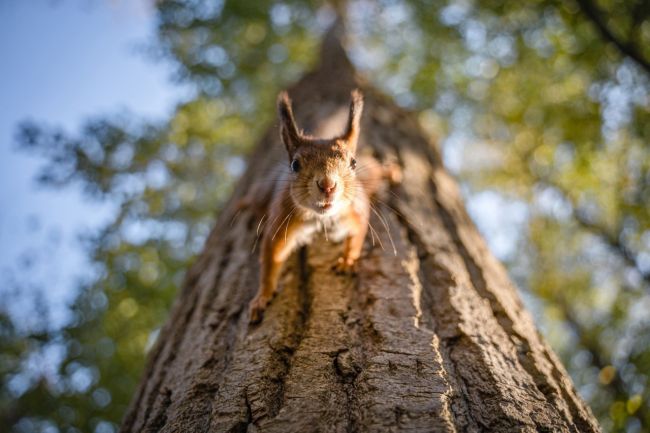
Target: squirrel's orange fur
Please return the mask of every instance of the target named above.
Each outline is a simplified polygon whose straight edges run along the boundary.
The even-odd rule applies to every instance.
[[[283,263],[297,246],[307,244],[315,233],[324,230],[330,239],[344,240],[343,254],[335,265],[337,271],[345,272],[353,270],[360,255],[368,228],[370,209],[370,198],[377,189],[384,175],[384,168],[372,158],[359,163],[355,160],[363,103],[362,94],[356,89],[352,94],[348,120],[345,132],[338,137],[331,139],[321,139],[307,136],[298,129],[293,116],[291,101],[287,93],[283,91],[278,98],[278,111],[281,122],[280,135],[288,153],[290,169],[285,178],[275,182],[268,212],[268,221],[262,235],[260,254],[261,273],[259,291],[250,304],[250,322],[254,323],[261,320],[265,309],[276,291],[278,280]]]

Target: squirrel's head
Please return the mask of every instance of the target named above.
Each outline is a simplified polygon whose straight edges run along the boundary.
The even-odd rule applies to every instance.
[[[351,101],[346,129],[340,136],[330,139],[321,139],[304,135],[297,126],[292,111],[291,100],[285,91],[278,96],[278,110],[281,123],[280,128],[281,139],[287,150],[292,179],[290,183],[290,194],[295,204],[323,216],[336,214],[353,200],[357,186],[355,179],[356,162],[355,158],[360,126],[360,120],[363,108],[363,97],[360,91],[354,90],[351,94]]]

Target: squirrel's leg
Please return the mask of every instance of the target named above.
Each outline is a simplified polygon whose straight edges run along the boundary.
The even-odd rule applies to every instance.
[[[335,270],[342,272],[352,272],[355,270],[357,261],[361,254],[368,227],[368,216],[352,211],[344,223],[348,226],[349,233],[344,242],[344,249],[343,256],[339,258],[335,266]]]
[[[287,258],[295,247],[296,230],[299,225],[289,220],[277,227],[270,226],[268,231],[265,231],[262,243],[260,255],[260,282],[259,289],[257,294],[250,304],[250,323],[256,323],[261,321],[264,312],[268,304],[276,292],[278,281],[282,267]]]

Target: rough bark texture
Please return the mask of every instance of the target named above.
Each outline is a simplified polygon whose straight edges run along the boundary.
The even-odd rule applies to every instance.
[[[456,183],[443,168],[438,150],[426,139],[415,118],[369,87],[354,71],[332,32],[325,40],[320,66],[290,90],[299,124],[316,135],[331,136],[343,129],[350,89],[360,86],[366,95],[366,110],[363,116],[361,146],[369,147],[378,159],[394,158],[405,170],[403,183],[380,196],[375,204],[383,216],[374,215],[371,222],[384,248],[368,237],[356,276],[339,276],[329,271],[342,247],[319,238],[293,255],[285,267],[278,292],[260,326],[248,327],[247,305],[257,289],[259,267],[256,253],[251,253],[259,217],[245,210],[234,219],[234,202],[257,182],[264,182],[276,161],[287,159],[275,128],[268,132],[250,159],[249,168],[207,242],[204,253],[190,271],[180,295],[150,357],[146,372],[122,427],[123,432],[361,432],[408,431],[434,432],[599,431],[596,421],[575,390],[559,360],[539,334],[501,264],[492,256],[464,209]],[[393,253],[388,233],[392,234],[397,253]]]

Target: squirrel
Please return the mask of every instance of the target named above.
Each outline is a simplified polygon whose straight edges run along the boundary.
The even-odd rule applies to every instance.
[[[363,109],[363,94],[356,89],[351,92],[351,99],[346,129],[340,136],[330,139],[317,138],[305,134],[297,126],[293,115],[291,99],[286,91],[279,94],[277,104],[280,121],[280,136],[288,155],[289,171],[271,185],[272,191],[267,211],[268,222],[262,233],[259,257],[261,267],[259,289],[249,307],[251,325],[260,322],[267,306],[276,292],[280,272],[285,261],[296,248],[309,243],[315,233],[324,231],[327,238],[336,241],[344,241],[343,253],[334,266],[335,271],[345,273],[353,272],[362,250],[369,223],[371,198],[378,190],[382,181],[387,178],[393,182],[399,182],[402,173],[395,167],[383,166],[371,157],[357,159],[356,151],[360,133],[360,122]]]

